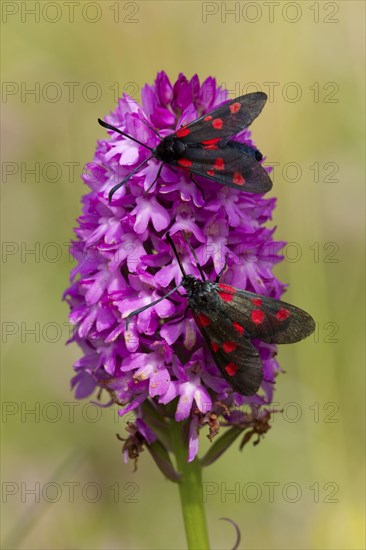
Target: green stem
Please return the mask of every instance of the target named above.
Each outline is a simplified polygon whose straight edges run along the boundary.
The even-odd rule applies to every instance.
[[[183,436],[182,423],[172,421],[170,430],[172,449],[176,458],[177,468],[182,477],[179,484],[180,497],[183,515],[188,548],[190,550],[209,550],[209,543],[205,512],[202,496],[202,467],[197,459],[189,463],[188,456],[187,442],[184,441]]]

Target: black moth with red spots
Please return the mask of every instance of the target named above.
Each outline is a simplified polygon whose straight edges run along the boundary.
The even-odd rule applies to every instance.
[[[127,324],[131,317],[156,304],[170,295],[181,286],[187,291],[188,305],[198,326],[212,353],[213,357],[223,376],[235,391],[243,395],[254,395],[260,387],[263,377],[261,361],[256,347],[252,344],[251,339],[256,338],[268,343],[279,344],[287,344],[299,341],[310,335],[315,330],[315,323],[311,316],[301,309],[285,302],[239,289],[219,282],[220,273],[215,282],[206,281],[198,264],[203,280],[185,273],[175,249],[174,243],[168,234],[167,239],[170,243],[176,255],[183,274],[181,283],[162,298],[129,314]]]
[[[267,99],[266,93],[256,92],[241,96],[228,102],[205,115],[182,127],[175,132],[163,138],[156,148],[152,148],[98,118],[99,123],[104,127],[131,139],[150,150],[152,154],[138,166],[121,182],[112,188],[109,194],[110,201],[116,190],[123,185],[146,163],[153,157],[162,162],[182,168],[193,174],[209,179],[230,187],[252,193],[265,193],[271,189],[272,183],[268,174],[259,162],[263,157],[259,151],[246,145],[228,139],[248,127],[260,113]]]
[[[315,325],[311,316],[299,308],[285,302],[238,289],[229,285],[215,282],[202,281],[194,277],[187,275],[182,279],[182,286],[187,290],[188,302],[198,326],[212,352],[215,361],[224,377],[236,392],[245,395],[251,395],[257,393],[262,381],[262,366],[256,347],[252,344],[251,339],[256,338],[268,343],[279,344],[285,344],[297,342],[308,336],[314,331]]]

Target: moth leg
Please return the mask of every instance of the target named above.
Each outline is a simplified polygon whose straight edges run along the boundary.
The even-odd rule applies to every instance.
[[[185,311],[183,316],[175,320],[174,321],[169,323],[170,325],[174,325],[179,323],[180,322],[184,321],[186,319],[189,308],[190,307],[186,307]]]
[[[151,125],[146,121],[144,120],[141,121],[150,129],[161,139],[162,139],[162,138],[157,130]]]
[[[196,185],[196,186],[200,192],[202,197],[205,202],[206,200],[206,199],[203,191],[196,181],[193,177],[191,173],[190,176],[191,181]]]
[[[124,178],[120,183],[116,185],[110,190],[108,195],[109,201],[110,203],[112,200],[112,198],[115,192],[121,187],[126,184],[133,175],[140,170],[140,168],[150,160],[154,157],[152,156],[143,161]]]
[[[217,275],[215,281],[217,283],[218,283],[220,279],[223,274],[227,269],[228,265],[228,259],[229,255],[227,253],[225,257],[225,262],[223,267]]]
[[[152,188],[159,178],[164,164],[163,161],[160,166],[156,177],[153,182],[144,193],[144,197],[146,197],[147,194],[151,188]]]

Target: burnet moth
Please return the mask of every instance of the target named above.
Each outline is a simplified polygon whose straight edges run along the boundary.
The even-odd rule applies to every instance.
[[[217,276],[215,282],[207,281],[193,249],[185,236],[186,241],[193,255],[202,279],[186,274],[171,236],[167,234],[167,239],[173,250],[183,275],[181,283],[159,299],[130,313],[126,319],[126,328],[132,317],[164,300],[182,286],[186,291],[188,307],[192,312],[195,320],[212,353],[214,359],[223,376],[234,390],[243,395],[253,395],[258,391],[263,377],[261,361],[256,347],[252,344],[251,339],[256,338],[268,343],[277,344],[287,344],[297,342],[309,336],[315,329],[314,319],[300,308],[282,301],[239,289],[219,282],[220,278],[227,266],[227,259],[224,267]]]
[[[264,157],[258,150],[238,142],[228,139],[249,126],[260,113],[267,99],[267,95],[262,92],[254,92],[239,97],[230,101],[184,126],[173,133],[161,139],[160,143],[155,148],[151,148],[134,137],[103,121],[98,119],[99,124],[107,129],[114,131],[128,138],[149,150],[151,155],[130,172],[124,179],[109,191],[109,201],[115,192],[122,186],[150,160],[154,158],[162,162],[158,174],[151,187],[159,177],[164,163],[188,170],[190,174],[194,174],[230,187],[252,193],[265,193],[271,189],[272,183],[268,174],[259,162]],[[155,133],[160,137],[154,128]]]

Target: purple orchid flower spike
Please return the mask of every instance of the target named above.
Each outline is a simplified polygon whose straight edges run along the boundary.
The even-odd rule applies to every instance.
[[[271,403],[275,378],[280,371],[276,356],[276,345],[254,341],[263,365],[264,379],[257,395],[245,397],[235,392],[222,377],[190,312],[186,312],[186,299],[178,291],[152,308],[144,309],[126,328],[126,317],[133,311],[157,300],[181,281],[181,273],[175,257],[165,238],[167,231],[172,235],[185,271],[199,277],[196,263],[182,235],[186,233],[208,280],[214,280],[228,259],[228,268],[221,281],[236,287],[279,299],[285,287],[272,273],[273,266],[283,259],[279,252],[285,243],[273,240],[273,229],[267,228],[276,204],[276,199],[247,193],[198,177],[195,184],[186,172],[164,165],[159,171],[159,162],[152,157],[109,199],[109,190],[151,156],[143,143],[152,149],[158,145],[160,139],[226,101],[228,92],[218,87],[212,77],[201,83],[196,75],[189,81],[182,73],[173,85],[165,73],[160,72],[154,84],[143,87],[141,105],[126,95],[119,99],[117,108],[104,120],[137,139],[132,141],[114,132],[101,132],[93,160],[82,177],[90,190],[83,198],[83,212],[79,219],[72,251],[77,263],[72,272],[72,284],[64,294],[71,308],[70,321],[76,326],[72,340],[80,346],[83,356],[74,364],[75,374],[72,383],[77,398],[87,398],[103,389],[109,393],[107,401],[119,405],[121,416],[135,411],[136,419],[128,431],[133,442],[125,444],[124,457],[136,456],[144,445],[150,449],[155,445],[153,455],[166,475],[175,481],[179,478],[168,458],[171,445],[164,431],[164,418],[173,419],[181,425],[186,443],[186,461],[194,461],[199,449],[200,432],[205,426],[211,438],[224,431],[234,430],[231,436],[202,462],[211,463],[245,430],[255,433],[260,407]],[[248,129],[235,136],[235,141],[254,147]],[[245,417],[239,419],[233,412],[244,405],[249,407]],[[160,171],[156,185],[151,186]]]

